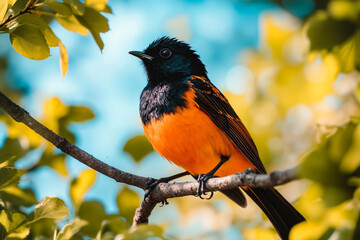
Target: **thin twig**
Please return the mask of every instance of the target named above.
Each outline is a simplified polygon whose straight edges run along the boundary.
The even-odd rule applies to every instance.
[[[4,22],[0,24],[0,28],[2,27],[11,21],[15,19],[21,15],[28,13],[32,13],[30,12],[38,7],[39,6],[35,4],[36,1],[29,0],[24,9],[19,11],[16,15],[10,15]]]

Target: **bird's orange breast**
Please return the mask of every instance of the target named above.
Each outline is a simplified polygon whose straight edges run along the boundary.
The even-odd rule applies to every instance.
[[[195,94],[191,87],[184,96],[187,101],[187,108],[177,109],[176,113],[166,114],[157,120],[152,120],[149,124],[143,125],[145,134],[157,152],[165,158],[188,171],[193,175],[206,174],[218,164],[222,155],[226,156],[230,156],[229,160],[215,173],[215,176],[224,176],[243,171],[248,168],[254,168],[253,165],[229,139],[223,131],[215,125],[215,124],[206,113],[199,109],[194,100]]]

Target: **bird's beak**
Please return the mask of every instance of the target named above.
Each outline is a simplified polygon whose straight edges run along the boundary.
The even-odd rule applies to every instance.
[[[143,52],[137,51],[131,51],[128,53],[139,58],[142,60],[147,59],[151,61],[153,58],[153,57],[148,55]]]

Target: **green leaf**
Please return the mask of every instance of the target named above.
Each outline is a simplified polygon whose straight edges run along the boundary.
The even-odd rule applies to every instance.
[[[304,177],[312,180],[321,184],[323,189],[323,196],[325,203],[329,206],[335,206],[353,197],[353,195],[356,188],[351,181],[356,174],[357,169],[359,169],[359,155],[354,156],[354,152],[353,144],[356,145],[359,140],[357,139],[359,133],[354,130],[358,129],[358,124],[356,121],[352,121],[342,127],[338,128],[336,132],[327,138],[323,139],[323,142],[320,144],[305,156],[300,167],[300,174]],[[347,160],[346,156],[355,157],[355,159]],[[346,162],[346,161],[353,161],[349,167]]]
[[[6,166],[1,168],[0,169],[0,177],[1,175],[0,182],[0,189],[2,189],[11,185],[17,185],[20,179],[17,172],[17,169],[13,167]]]
[[[66,154],[59,154],[49,153],[49,151],[44,151],[38,163],[36,164],[39,166],[48,166],[50,167],[60,174],[60,175],[65,177],[68,176],[68,171],[66,167]]]
[[[17,138],[7,138],[4,143],[2,147],[1,149],[0,147],[0,155],[11,155],[13,156],[16,152],[16,156],[15,156],[6,160],[8,161],[7,165],[12,165],[19,159],[28,153],[29,149],[24,147],[20,142],[21,141]]]
[[[30,14],[26,14],[19,16],[16,20],[20,25],[24,24],[39,28],[43,34],[45,38],[48,45],[48,46],[53,47],[57,47],[59,43],[59,40],[48,25],[49,24],[46,24],[42,18],[36,15]]]
[[[87,7],[85,7],[85,12],[83,16],[80,16],[76,15],[77,20],[84,26],[89,29],[89,30],[100,49],[101,50],[103,49],[104,45],[100,37],[100,33],[103,33],[109,31],[109,29],[108,20],[97,11],[91,8]]]
[[[4,17],[7,11],[8,7],[8,0],[2,0],[0,3],[0,23],[1,23],[5,20]]]
[[[34,193],[31,189],[22,189],[17,186],[10,186],[5,188],[0,191],[0,199],[4,200],[5,201],[10,202],[15,206],[23,206],[28,207],[33,205],[37,203],[37,200]]]
[[[69,215],[70,214],[67,207],[65,205],[64,201],[54,196],[47,196],[40,201],[40,203],[35,206],[34,217],[34,219],[30,222],[34,222],[40,219],[44,218],[57,219],[61,219]]]
[[[3,209],[0,214],[0,222],[6,231],[7,239],[18,237],[16,238],[20,239],[24,239],[29,233],[29,228],[23,225],[27,220],[26,216],[20,213],[13,213],[7,212]],[[4,235],[3,233],[0,235]]]
[[[75,33],[79,33],[82,35],[87,35],[88,33],[88,29],[81,24],[75,17],[76,16],[72,15],[68,17],[58,16],[56,16],[57,21],[66,29]]]
[[[120,218],[114,218],[112,219],[106,219],[102,222],[100,231],[98,233],[96,237],[96,239],[115,239],[116,237],[116,235],[124,233],[129,229],[129,225],[124,219]]]
[[[152,146],[145,136],[143,135],[138,135],[128,140],[126,144],[124,145],[123,150],[124,151],[131,155],[135,162],[140,162],[145,156],[154,151]]]
[[[92,187],[96,180],[96,171],[95,171],[91,169],[87,169],[87,170],[82,171],[79,176],[79,177],[72,180],[70,186],[70,197],[72,201],[75,208],[75,209],[79,209],[80,205],[82,202],[87,191]]]
[[[355,68],[360,71],[360,30],[357,30],[355,34],[342,44],[335,52],[338,56],[341,67],[341,71],[347,73],[347,72],[351,72]]]
[[[152,225],[139,225],[132,231],[127,232],[129,233],[124,234],[124,238],[123,236],[122,240],[139,240],[156,238],[165,239],[167,239],[163,237],[163,230],[160,226]]]
[[[42,60],[50,56],[50,50],[44,37],[43,33],[37,28],[30,25],[21,25],[13,29],[10,33],[10,40],[13,47],[16,51],[25,57],[35,60]]]
[[[135,210],[139,207],[140,203],[140,198],[138,194],[136,192],[125,186],[118,193],[116,198],[116,202],[119,210],[119,215],[123,217],[130,223],[132,222],[135,212]]]
[[[48,6],[58,14],[62,16],[69,17],[73,15],[73,14],[70,7],[67,4],[63,3],[53,0],[48,0],[44,2],[45,3],[43,4]]]
[[[73,13],[79,15],[83,15],[85,11],[84,7],[86,6],[83,3],[78,0],[64,0],[65,4],[66,2],[70,7]]]
[[[323,12],[319,12],[313,16],[308,22],[309,26],[307,32],[309,38],[311,43],[310,50],[322,50],[324,49],[330,51],[336,46],[338,46],[346,41],[349,37],[353,35],[356,29],[356,25],[352,22],[347,20],[337,20],[332,18],[327,14]]]
[[[54,219],[41,219],[37,221],[32,223],[31,224],[31,232],[35,239],[40,236],[44,239],[53,239],[54,237],[54,229],[57,228],[57,224],[56,224]]]
[[[56,240],[65,240],[72,239],[72,238],[83,226],[87,225],[87,222],[83,220],[77,218],[71,223],[69,223],[64,226],[60,231],[56,237]]]
[[[14,155],[7,153],[5,154],[0,154],[0,164],[4,162],[14,160],[16,157]]]
[[[86,201],[81,204],[81,205],[78,212],[78,217],[88,222],[87,226],[82,227],[81,232],[82,232],[88,235],[93,238],[95,237],[101,226],[102,221],[107,218],[104,207],[103,206],[100,202],[96,201]]]
[[[95,116],[95,115],[91,109],[87,107],[83,106],[70,106],[69,109],[69,111],[66,117],[66,120],[70,122],[82,122],[90,120],[94,118]]]

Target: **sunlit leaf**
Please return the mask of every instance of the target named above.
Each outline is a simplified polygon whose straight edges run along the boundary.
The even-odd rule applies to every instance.
[[[7,239],[24,239],[29,233],[29,228],[25,226],[21,226],[26,222],[27,219],[26,216],[20,213],[8,213],[4,210],[2,210],[0,214],[0,221],[1,225],[5,228],[7,235]],[[4,233],[0,233],[1,236]]]
[[[64,16],[56,16],[57,21],[66,29],[75,33],[79,33],[82,35],[88,35],[88,29],[81,24],[75,17],[74,15],[69,15],[71,16],[62,17]]]
[[[124,151],[131,155],[135,162],[138,162],[142,160],[145,156],[154,151],[152,146],[145,136],[143,135],[138,135],[128,140],[126,144],[124,145],[123,150]]]
[[[83,220],[77,218],[72,222],[67,224],[61,229],[56,237],[56,240],[67,240],[72,238],[81,228],[87,224],[87,222]]]
[[[23,25],[28,25],[30,26],[39,28],[43,34],[45,38],[47,43],[49,47],[54,47],[58,46],[59,42],[59,40],[48,25],[49,24],[46,24],[42,18],[36,15],[32,14],[26,14],[19,16],[16,20],[20,25],[25,24]]]
[[[321,236],[326,232],[327,226],[324,224],[320,222],[314,222],[306,221],[298,224],[293,227],[290,232],[290,236],[289,238],[293,240],[303,240],[320,239]]]
[[[0,3],[0,22],[1,24],[4,20],[3,19],[7,11],[8,7],[8,0],[2,0]]]
[[[85,4],[88,6],[93,8],[99,11],[103,11],[106,7],[106,5],[108,1],[109,0],[85,0]]]
[[[64,78],[68,70],[68,64],[69,60],[68,59],[68,55],[67,51],[65,47],[62,43],[63,42],[59,41],[60,58],[59,63],[60,61],[60,68],[63,79]]]
[[[64,0],[64,2],[68,4],[71,8],[71,10],[72,10],[74,14],[81,15],[83,15],[85,11],[84,7],[85,5],[79,0]]]
[[[43,34],[38,28],[28,25],[21,25],[13,29],[10,33],[10,40],[12,45],[16,51],[25,57],[35,60],[42,60],[50,56],[50,50],[45,39]]]
[[[343,73],[344,72],[350,72],[355,68],[360,69],[360,31],[358,30],[357,30],[354,35],[348,38],[335,52],[337,55],[342,68]]]
[[[11,203],[16,206],[31,206],[37,203],[37,200],[34,193],[31,189],[26,189],[20,188],[17,186],[10,186],[5,188],[0,191],[0,199]]]
[[[79,218],[88,222],[88,224],[81,228],[81,232],[82,232],[88,235],[93,238],[95,237],[101,226],[102,221],[107,218],[104,207],[100,202],[96,201],[86,201],[81,203],[81,205],[78,212],[78,216]]]
[[[330,14],[336,19],[341,19],[339,20],[345,19],[352,20],[356,20],[358,16],[358,9],[356,1],[346,1],[339,0],[335,1],[330,1],[328,7]]]
[[[64,201],[56,197],[52,196],[48,196],[44,198],[35,206],[34,217],[34,219],[30,222],[34,222],[40,219],[45,218],[57,219],[61,219],[65,217],[70,214],[67,207],[65,205]]]
[[[129,188],[125,186],[118,193],[116,198],[116,202],[119,210],[119,215],[125,218],[128,222],[129,223],[131,223],[135,213],[135,210],[139,207],[140,203],[140,198],[138,194]]]
[[[77,20],[84,26],[89,29],[89,30],[100,49],[101,50],[103,49],[104,45],[103,41],[101,40],[100,33],[103,33],[108,31],[109,29],[108,20],[97,11],[91,8],[87,7],[85,7],[85,14],[81,16],[76,15]]]
[[[257,228],[253,228],[245,229],[244,234],[244,240],[262,240],[266,239],[269,240],[275,240],[277,239],[275,231],[269,229],[265,229],[258,227]]]
[[[73,14],[70,7],[67,4],[53,0],[48,0],[43,3],[48,6],[58,14],[63,16],[65,17],[69,17],[73,15]]]
[[[91,169],[87,169],[87,170],[82,171],[79,176],[79,177],[72,180],[70,186],[70,197],[72,201],[75,208],[79,209],[80,205],[82,202],[87,191],[92,187],[96,180],[96,175],[97,172]]]
[[[7,166],[5,167],[0,168],[0,177],[1,175],[0,182],[0,189],[2,189],[11,185],[16,185],[19,181],[20,179],[17,172],[17,168]]]

